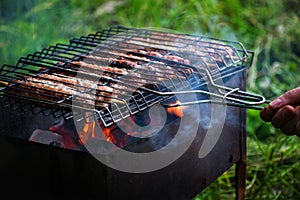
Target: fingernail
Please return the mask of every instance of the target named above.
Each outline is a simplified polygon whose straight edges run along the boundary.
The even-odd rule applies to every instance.
[[[270,102],[269,106],[270,105],[272,107],[279,107],[281,105],[282,101],[281,99],[275,99],[274,101]]]

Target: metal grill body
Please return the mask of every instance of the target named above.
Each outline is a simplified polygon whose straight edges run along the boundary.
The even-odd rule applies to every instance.
[[[242,200],[245,196],[246,135],[245,128],[245,110],[241,108],[228,107],[225,125],[217,144],[205,158],[199,159],[198,154],[207,131],[207,122],[200,121],[196,138],[184,154],[169,166],[153,172],[136,174],[121,172],[106,166],[94,158],[91,154],[32,142],[26,140],[36,128],[45,129],[57,119],[51,116],[45,116],[41,113],[35,114],[8,109],[1,109],[1,125],[0,150],[2,161],[0,168],[0,175],[5,183],[2,187],[2,194],[7,194],[13,197],[16,189],[26,197],[46,197],[55,198],[59,197],[70,198],[82,198],[97,199],[102,198],[111,200],[122,199],[167,199],[182,200],[191,199],[211,184],[227,170],[234,166],[236,171],[236,189],[231,191],[236,193],[236,199]],[[129,151],[140,152],[149,151],[153,148],[151,139],[147,140],[140,140],[125,147]],[[161,139],[166,135],[175,135],[178,127],[178,120],[165,126],[161,133]],[[237,75],[226,84],[242,87],[245,82],[245,77]],[[202,117],[209,113],[210,107],[203,103],[200,107]],[[190,125],[195,125],[195,120],[190,117]]]

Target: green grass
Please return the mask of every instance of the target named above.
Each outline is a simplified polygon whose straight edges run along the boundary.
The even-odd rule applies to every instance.
[[[200,34],[223,39],[236,40],[242,42],[246,48],[255,51],[255,57],[253,65],[247,72],[247,90],[261,94],[267,98],[271,99],[290,89],[300,85],[299,67],[300,63],[300,31],[299,27],[300,19],[300,2],[296,0],[289,0],[285,1],[275,0],[271,1],[267,0],[254,1],[246,0],[226,0],[222,1],[212,0],[179,0],[165,1],[159,0],[147,1],[133,0],[113,1],[109,5],[107,1],[55,0],[49,1],[35,0],[21,1],[15,0],[2,0],[0,6],[0,64],[10,64],[14,65],[19,57],[58,43],[67,43],[69,39],[95,32],[114,25],[122,25],[132,27],[156,27],[173,30],[184,33]],[[300,193],[299,139],[295,137],[287,137],[266,123],[260,120],[258,111],[247,110],[247,182],[246,199],[270,200],[279,199],[300,199]],[[234,198],[234,169],[230,169],[196,197],[195,200],[201,199],[214,200]]]

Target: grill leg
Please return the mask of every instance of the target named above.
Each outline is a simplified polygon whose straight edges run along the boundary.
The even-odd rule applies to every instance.
[[[242,160],[241,160],[236,163],[236,168],[235,175],[236,173],[235,179],[236,177],[236,200],[243,200],[245,199],[245,195],[246,179],[245,181],[246,175],[246,162],[245,162]]]
[[[244,109],[240,109],[240,119],[241,123],[240,130],[240,152],[241,158],[236,164],[235,172],[236,190],[236,200],[243,200],[245,199],[246,179],[246,133],[246,110]],[[244,71],[241,75],[240,77],[241,89],[246,90],[246,72]]]
[[[243,200],[245,199],[246,179],[246,130],[245,126],[242,125],[241,127],[240,144],[240,152],[241,158],[236,164],[235,172],[236,190],[236,200]],[[245,112],[241,111],[241,122],[245,122],[243,123],[240,124],[246,124],[246,116]]]

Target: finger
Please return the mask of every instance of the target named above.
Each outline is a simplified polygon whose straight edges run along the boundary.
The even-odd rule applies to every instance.
[[[300,119],[296,116],[295,115],[292,119],[284,123],[280,128],[280,129],[284,134],[289,135],[297,135],[296,132],[296,127],[299,120]]]
[[[275,113],[275,111],[271,110],[269,106],[266,107],[262,110],[260,112],[260,116],[263,121],[267,122],[271,122],[273,117]]]
[[[296,105],[300,103],[300,87],[298,87],[291,90],[290,90],[279,97],[273,101],[269,103],[270,108],[276,111],[277,110],[279,110],[282,106],[287,105]]]
[[[288,121],[290,120],[296,115],[294,107],[287,105],[277,111],[273,117],[271,122],[274,127],[279,128]]]

